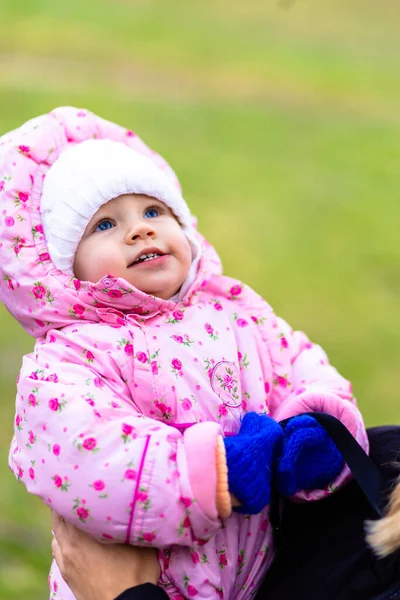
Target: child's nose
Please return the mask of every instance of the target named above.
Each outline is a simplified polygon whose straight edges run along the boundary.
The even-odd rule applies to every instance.
[[[150,219],[146,219],[138,222],[133,225],[129,230],[127,234],[126,239],[127,243],[131,243],[136,241],[140,239],[144,239],[148,237],[152,238],[155,237],[156,233],[155,229],[152,225]]]

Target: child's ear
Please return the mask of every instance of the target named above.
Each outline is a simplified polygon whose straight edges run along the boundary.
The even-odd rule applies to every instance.
[[[377,521],[369,521],[366,523],[367,541],[377,556],[381,558],[387,556],[400,548],[400,479],[391,495],[386,516]]]

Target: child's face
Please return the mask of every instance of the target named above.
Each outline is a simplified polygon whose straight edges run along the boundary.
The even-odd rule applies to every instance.
[[[74,264],[74,274],[78,279],[94,283],[107,274],[123,278],[143,292],[168,300],[179,290],[186,278],[191,264],[192,258],[190,245],[172,211],[163,203],[153,198],[144,195],[128,194],[113,199],[100,207],[87,226],[76,253]],[[158,256],[136,261],[142,256],[150,253]]]

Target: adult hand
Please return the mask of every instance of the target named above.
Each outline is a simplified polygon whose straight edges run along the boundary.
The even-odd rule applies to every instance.
[[[52,510],[52,524],[54,536],[52,542],[52,553],[64,579],[74,594],[77,600],[113,600],[128,588],[148,582],[156,585],[160,574],[156,550],[119,544],[109,545],[102,544],[67,522]]]

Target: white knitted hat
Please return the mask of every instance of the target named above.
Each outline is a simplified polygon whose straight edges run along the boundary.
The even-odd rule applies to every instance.
[[[41,202],[41,214],[44,234],[50,256],[54,265],[63,272],[72,275],[75,253],[87,225],[99,208],[110,200],[124,194],[135,193],[154,197],[167,205],[179,220],[183,230],[191,245],[194,260],[199,258],[200,251],[192,223],[193,219],[186,203],[179,191],[163,172],[152,160],[123,143],[106,139],[90,139],[70,147],[62,153],[49,169],[44,181]]]

